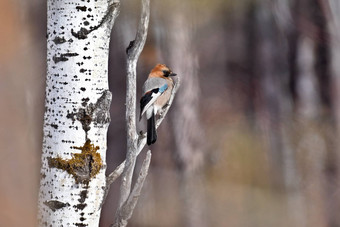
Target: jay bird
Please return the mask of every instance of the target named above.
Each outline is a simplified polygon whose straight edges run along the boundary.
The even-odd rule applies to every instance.
[[[156,142],[157,138],[157,135],[155,121],[155,115],[160,113],[163,107],[166,106],[171,96],[174,84],[171,77],[177,75],[170,70],[166,65],[162,64],[157,64],[151,71],[148,77],[143,86],[143,95],[140,101],[140,121],[143,114],[146,113],[147,123],[147,144],[150,145]]]

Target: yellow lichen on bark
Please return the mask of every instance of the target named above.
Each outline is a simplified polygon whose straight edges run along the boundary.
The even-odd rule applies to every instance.
[[[61,169],[66,171],[74,177],[76,183],[83,183],[88,184],[92,178],[96,176],[99,172],[103,165],[102,160],[100,155],[97,151],[99,150],[99,146],[94,146],[88,138],[83,146],[79,147],[71,147],[75,149],[81,150],[81,153],[72,154],[72,159],[63,159],[59,157],[55,158],[49,158],[49,166],[52,168],[56,168]]]

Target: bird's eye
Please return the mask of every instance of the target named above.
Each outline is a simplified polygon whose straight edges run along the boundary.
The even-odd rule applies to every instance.
[[[163,70],[164,76],[167,77],[171,74],[170,73],[168,70]]]

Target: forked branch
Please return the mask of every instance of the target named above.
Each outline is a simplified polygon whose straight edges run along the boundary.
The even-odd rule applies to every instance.
[[[146,160],[143,164],[143,167],[140,175],[136,183],[132,192],[131,193],[132,179],[137,156],[138,144],[138,136],[136,128],[136,72],[137,62],[146,40],[150,14],[150,0],[142,0],[141,18],[138,27],[135,40],[131,42],[127,51],[127,83],[126,106],[127,141],[127,146],[126,163],[123,168],[121,185],[120,190],[119,205],[115,215],[115,221],[113,226],[118,227],[126,226],[128,220],[131,216],[138,199],[140,191],[143,185],[149,166],[151,157],[151,153],[149,150]],[[129,199],[133,196],[133,200]]]

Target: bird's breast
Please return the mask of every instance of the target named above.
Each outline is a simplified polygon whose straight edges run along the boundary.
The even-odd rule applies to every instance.
[[[171,81],[170,81],[166,84],[168,84],[168,89],[166,89],[162,95],[160,95],[154,103],[155,107],[159,110],[157,112],[165,106],[168,102],[171,96],[173,85]]]

